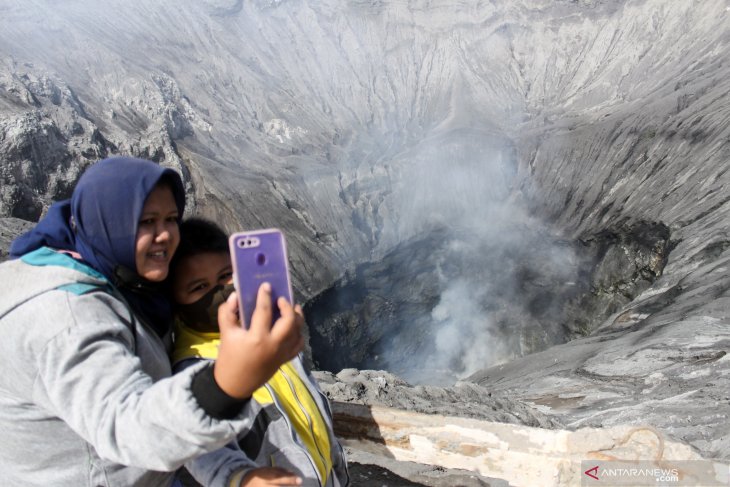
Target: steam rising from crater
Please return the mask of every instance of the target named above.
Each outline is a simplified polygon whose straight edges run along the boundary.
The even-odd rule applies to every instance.
[[[517,190],[515,151],[508,139],[485,125],[481,127],[455,127],[443,124],[425,139],[387,161],[400,173],[392,176],[386,203],[389,212],[377,229],[380,240],[393,240],[395,249],[376,257],[372,264],[359,265],[355,272],[320,298],[307,312],[314,331],[315,359],[321,367],[336,371],[344,367],[387,369],[414,383],[446,384],[486,367],[566,340],[568,331],[560,325],[566,320],[565,297],[574,297],[583,289],[577,285],[580,263],[572,244],[559,240],[544,223],[529,214]],[[337,330],[342,330],[344,340],[337,339]]]

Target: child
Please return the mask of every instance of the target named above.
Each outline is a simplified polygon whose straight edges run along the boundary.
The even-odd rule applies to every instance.
[[[238,444],[244,454],[258,467],[241,472],[242,485],[266,485],[260,479],[269,479],[276,475],[286,476],[281,469],[292,472],[302,478],[305,486],[347,486],[349,479],[344,453],[334,434],[329,404],[312,377],[302,363],[300,355],[282,366],[267,383],[255,392],[247,410],[252,421],[252,428],[239,438]],[[226,234],[213,223],[202,219],[189,219],[180,225],[181,241],[171,267],[171,286],[176,316],[174,349],[172,359],[174,370],[178,371],[199,360],[212,360],[217,357],[219,338],[217,316],[218,305],[223,302],[233,290],[231,262]],[[280,478],[275,485],[285,485]]]

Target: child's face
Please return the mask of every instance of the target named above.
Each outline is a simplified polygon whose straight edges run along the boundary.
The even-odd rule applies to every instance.
[[[196,302],[217,285],[226,285],[232,283],[232,268],[229,253],[204,253],[186,257],[179,262],[175,270],[175,278],[173,284],[173,298],[177,304],[185,305]]]

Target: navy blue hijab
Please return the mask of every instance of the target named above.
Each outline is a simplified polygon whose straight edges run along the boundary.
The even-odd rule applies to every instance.
[[[150,161],[126,157],[115,157],[102,160],[88,168],[81,177],[70,199],[53,204],[45,216],[33,229],[14,240],[10,250],[11,258],[18,257],[44,246],[78,252],[86,263],[104,275],[119,288],[132,307],[160,333],[166,330],[171,316],[170,305],[158,283],[147,281],[137,274],[135,254],[137,228],[144,204],[149,194],[159,182],[168,183],[174,196],[181,220],[184,209],[185,198],[183,185],[179,175],[171,169],[164,168]]]

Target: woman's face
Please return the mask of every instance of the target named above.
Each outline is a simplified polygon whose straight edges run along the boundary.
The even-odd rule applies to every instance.
[[[170,261],[179,243],[180,238],[178,224],[178,211],[172,191],[167,185],[158,185],[150,193],[145,202],[137,229],[135,255],[136,270],[139,275],[148,280],[158,282],[164,280],[168,274]]]

